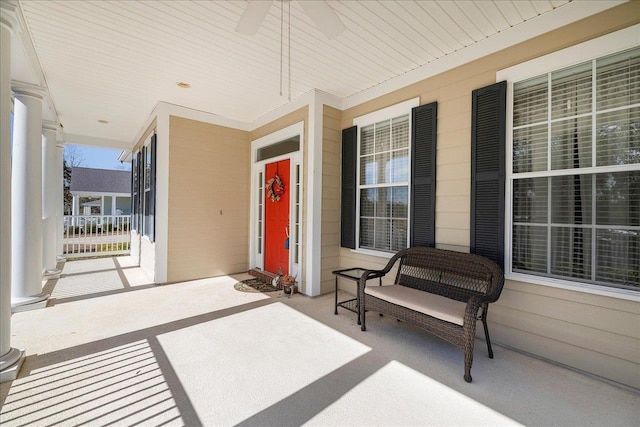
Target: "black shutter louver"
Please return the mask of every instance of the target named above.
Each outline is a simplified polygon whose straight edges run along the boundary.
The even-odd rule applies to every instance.
[[[155,215],[156,193],[156,167],[157,145],[157,136],[154,134],[151,139],[150,147],[151,153],[150,178],[150,188],[149,195],[150,199],[149,206],[149,214],[148,223],[149,231],[148,236],[153,243],[155,240]]]
[[[357,159],[357,126],[342,130],[342,169],[341,192],[341,247],[355,249],[356,229],[356,181]]]
[[[472,94],[471,176],[471,198],[470,251],[493,260],[502,267],[504,266],[505,189],[506,113],[506,82],[504,81],[480,89],[474,90]]]
[[[410,246],[435,246],[436,160],[437,114],[437,102],[419,106],[412,109],[411,166],[411,204],[410,227]]]

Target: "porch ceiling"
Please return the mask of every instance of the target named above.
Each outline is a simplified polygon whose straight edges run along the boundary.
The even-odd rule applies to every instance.
[[[104,146],[115,140],[131,143],[158,101],[176,104],[248,123],[287,103],[287,67],[285,61],[283,97],[279,95],[280,75],[280,5],[275,0],[264,22],[254,37],[235,33],[235,28],[246,6],[246,1],[86,1],[19,0],[20,6],[57,114],[66,134],[83,135]],[[291,1],[291,97],[295,98],[313,89],[324,91],[344,100],[382,86],[416,69],[430,67],[440,70],[442,60],[452,67],[469,60],[471,51],[487,53],[504,47],[505,34],[512,41],[524,35],[532,37],[531,24],[545,19],[545,31],[579,18],[575,13],[576,3],[593,13],[617,5],[618,1],[586,2],[564,0],[518,1],[363,1],[327,0],[346,26],[346,31],[330,41],[326,38],[303,11],[298,1]],[[14,80],[24,80],[17,60],[12,71]],[[192,88],[181,89],[176,82],[188,82]]]

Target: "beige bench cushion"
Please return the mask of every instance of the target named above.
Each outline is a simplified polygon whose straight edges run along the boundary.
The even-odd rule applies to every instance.
[[[437,295],[400,285],[392,285],[390,286],[374,286],[365,288],[365,294],[370,295],[397,305],[403,306],[415,311],[420,312],[439,319],[462,326],[464,323],[464,316],[466,307],[465,303]]]

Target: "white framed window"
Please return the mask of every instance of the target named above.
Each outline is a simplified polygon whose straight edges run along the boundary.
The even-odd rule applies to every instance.
[[[145,142],[139,151],[133,153],[132,176],[132,207],[133,229],[153,241],[155,240],[155,168],[156,136],[152,135]]]
[[[354,123],[358,128],[356,218],[357,222],[356,231],[357,250],[393,253],[408,247],[409,237],[411,149],[411,108],[419,105],[419,99],[416,98],[355,119]]]
[[[507,259],[505,264],[507,276],[516,279],[546,278],[557,284],[577,284],[606,289],[640,290],[640,47],[629,43],[629,29],[552,55],[553,60],[542,58],[528,64],[521,64],[497,77],[508,80],[509,116],[507,158]],[[546,71],[532,76],[531,71],[547,67]],[[612,46],[618,46],[617,51],[612,53]]]

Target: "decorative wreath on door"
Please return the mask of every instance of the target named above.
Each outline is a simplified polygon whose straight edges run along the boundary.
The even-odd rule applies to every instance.
[[[273,178],[269,179],[266,184],[267,193],[272,202],[276,202],[280,200],[281,196],[284,194],[285,188],[278,174],[276,174]]]

